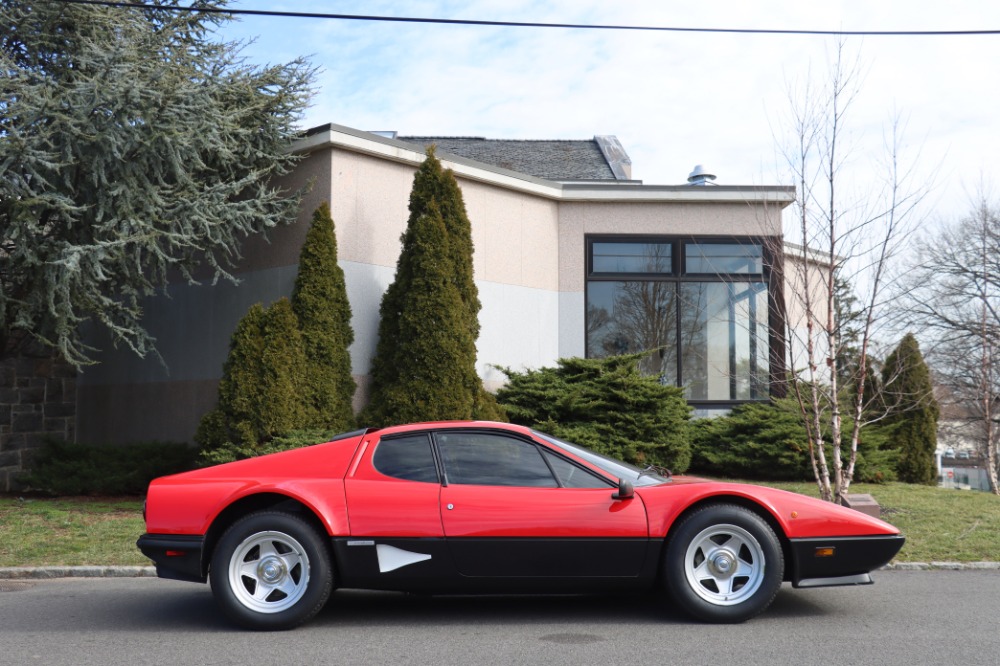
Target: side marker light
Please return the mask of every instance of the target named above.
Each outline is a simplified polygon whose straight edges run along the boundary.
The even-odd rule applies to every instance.
[[[835,554],[835,547],[817,547],[814,553],[815,557],[833,557]]]

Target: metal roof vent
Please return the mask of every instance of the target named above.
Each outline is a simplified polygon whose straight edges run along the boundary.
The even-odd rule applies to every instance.
[[[693,171],[689,175],[687,181],[689,185],[696,186],[700,186],[715,185],[712,181],[716,180],[716,176],[707,171],[701,164],[695,166]]]

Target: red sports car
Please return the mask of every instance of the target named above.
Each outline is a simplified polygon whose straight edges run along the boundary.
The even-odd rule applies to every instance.
[[[905,542],[895,527],[859,512],[782,490],[677,476],[637,468],[525,427],[483,421],[416,424],[343,434],[331,442],[157,479],[150,484],[145,511],[147,532],[136,545],[155,562],[159,577],[210,583],[223,611],[240,625],[258,629],[287,629],[305,622],[322,608],[336,587],[440,593],[555,592],[666,588],[679,607],[698,619],[714,622],[741,622],[767,609],[784,580],[796,587],[869,584],[869,572],[889,562]]]

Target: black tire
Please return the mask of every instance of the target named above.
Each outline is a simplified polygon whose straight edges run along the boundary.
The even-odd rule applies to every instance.
[[[771,603],[779,591],[784,575],[783,553],[779,541],[768,523],[755,513],[741,506],[725,504],[706,506],[687,516],[670,535],[664,562],[664,579],[670,594],[683,611],[703,621],[717,623],[736,623],[743,622],[763,612]]]
[[[227,529],[219,541],[212,556],[209,577],[213,595],[225,614],[242,627],[260,630],[281,630],[295,628],[310,619],[323,608],[333,589],[333,570],[330,551],[323,536],[310,524],[298,516],[281,512],[258,512],[243,517]]]

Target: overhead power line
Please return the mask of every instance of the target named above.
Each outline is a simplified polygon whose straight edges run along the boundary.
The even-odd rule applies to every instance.
[[[110,0],[57,0],[65,4],[93,5],[124,8],[156,9],[183,12],[195,12],[287,18],[310,18],[314,19],[437,24],[473,26],[597,30],[706,33],[802,35],[845,36],[951,36],[1000,35],[1000,29],[908,31],[873,31],[778,29],[681,27],[524,22],[385,16],[239,9],[191,6],[187,7],[154,5],[138,2],[125,2]]]

